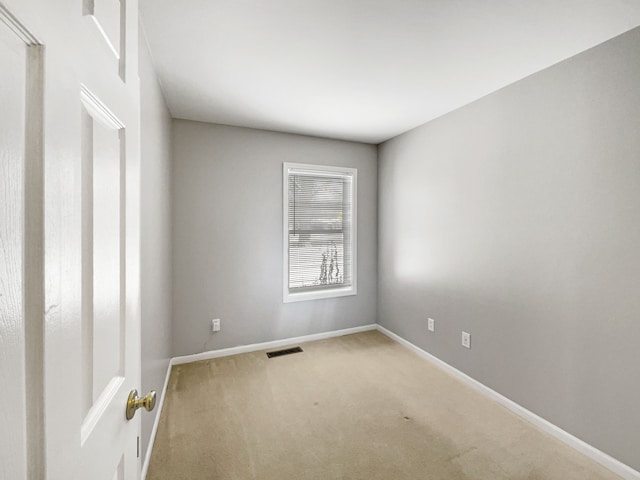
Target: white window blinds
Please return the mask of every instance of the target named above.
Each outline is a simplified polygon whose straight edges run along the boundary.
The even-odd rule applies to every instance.
[[[339,290],[343,294],[355,294],[354,266],[355,262],[355,192],[356,171],[351,169],[293,164],[285,164],[285,180],[286,190],[285,207],[286,229],[285,235],[286,251],[285,302],[287,297],[299,293],[308,293],[307,298],[323,298],[336,295],[327,292]],[[314,292],[325,292],[314,296]]]

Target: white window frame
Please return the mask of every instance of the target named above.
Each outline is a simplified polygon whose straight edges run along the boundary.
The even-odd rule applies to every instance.
[[[283,299],[284,303],[357,295],[357,169],[353,168],[283,162],[283,269]],[[352,192],[353,197],[352,226],[352,258],[351,271],[352,284],[346,287],[324,288],[319,290],[291,293],[289,289],[289,233],[288,226],[289,222],[288,179],[290,170],[304,171],[317,175],[331,175],[332,173],[351,174],[353,179]]]

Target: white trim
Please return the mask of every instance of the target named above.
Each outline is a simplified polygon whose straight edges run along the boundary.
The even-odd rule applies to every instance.
[[[303,343],[367,331],[376,330],[377,324],[369,324],[369,325],[307,335],[303,336],[284,339],[234,347],[177,357],[172,358],[172,364],[176,365],[210,359],[245,353],[284,346],[290,345],[296,343]]]
[[[436,366],[457,378],[472,388],[505,407],[514,413],[542,430],[618,475],[627,480],[640,480],[640,473],[629,466],[590,445],[504,396],[422,349],[380,325],[376,324],[377,330],[404,346],[410,349]]]
[[[141,473],[141,480],[146,480],[148,470],[150,463],[151,456],[159,423],[164,401],[166,394],[169,379],[173,363],[173,359],[170,359],[168,365],[164,383],[157,406],[156,414],[147,447]]]
[[[101,121],[105,126],[114,130],[120,130],[125,128],[125,126],[110,109],[103,104],[84,84],[81,84],[81,88],[80,97],[83,104],[88,112],[92,117]]]
[[[344,167],[329,165],[323,165],[299,163],[284,162],[284,168],[311,175],[316,176],[322,176],[335,177],[334,172],[340,174],[346,175],[351,174],[355,175],[357,173],[357,169],[352,167]]]
[[[126,379],[122,376],[115,376],[110,381],[89,410],[84,419],[81,426],[81,446],[83,446],[111,403],[113,399]]]
[[[283,303],[341,297],[346,296],[357,295],[357,253],[358,249],[357,236],[358,227],[357,218],[357,200],[358,196],[357,185],[357,168],[324,165],[318,165],[284,162],[283,167],[283,222],[282,227],[283,235],[282,239],[283,247]],[[328,288],[296,293],[290,293],[288,288],[289,282],[288,203],[288,177],[291,170],[307,174],[332,176],[333,174],[348,175],[352,176],[352,216],[351,233],[352,237],[351,268],[351,285],[344,287]]]
[[[42,44],[36,36],[14,15],[9,10],[1,1],[0,3],[0,22],[4,23],[28,46],[40,46]]]
[[[315,300],[330,298],[335,298],[347,296],[357,295],[356,287],[353,285],[346,287],[342,287],[330,288],[313,291],[307,291],[296,293],[284,293],[283,303],[290,303],[302,301]],[[285,288],[286,290],[286,283]]]

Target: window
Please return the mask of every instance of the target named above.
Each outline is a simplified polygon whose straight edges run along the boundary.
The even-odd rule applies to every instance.
[[[357,169],[347,168],[285,163],[283,170],[283,234],[284,282],[283,301],[288,302],[335,297],[356,294],[356,203]]]

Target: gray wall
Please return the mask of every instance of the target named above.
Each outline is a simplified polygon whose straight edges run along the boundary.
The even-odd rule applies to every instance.
[[[173,355],[182,355],[234,346],[371,324],[376,322],[376,227],[377,150],[375,146],[355,143],[179,120],[173,120],[173,188],[174,296]],[[282,293],[282,162],[293,162],[354,167],[358,168],[358,296],[283,304]],[[211,318],[221,318],[221,332],[211,334]]]
[[[156,390],[159,395],[162,390],[169,361],[171,337],[171,202],[170,185],[171,163],[171,120],[155,75],[144,38],[140,37],[141,118],[141,206],[142,210],[141,219],[141,286],[142,336],[141,354],[142,358],[142,392]],[[155,415],[159,413],[157,409],[142,416],[141,458],[144,459]]]
[[[382,144],[379,151],[379,323],[539,415],[635,468],[640,469],[640,168],[640,32],[639,28]],[[460,344],[461,330],[472,333],[472,350],[463,349]],[[436,318],[436,334],[427,333],[426,316]]]

